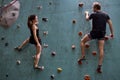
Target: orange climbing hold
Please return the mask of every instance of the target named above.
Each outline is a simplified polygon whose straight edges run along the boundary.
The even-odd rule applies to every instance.
[[[77,34],[80,36],[84,35],[83,34],[81,31]]]
[[[109,39],[109,36],[105,36],[104,39],[107,40]]]
[[[90,47],[90,44],[89,43],[85,43],[85,47],[88,48]]]
[[[90,77],[90,75],[85,75],[84,78],[84,80],[91,80]]]
[[[96,56],[98,54],[96,53],[98,52],[94,51],[93,50],[92,55]]]
[[[82,60],[80,58],[78,61],[78,64],[82,65],[80,64],[82,64]]]

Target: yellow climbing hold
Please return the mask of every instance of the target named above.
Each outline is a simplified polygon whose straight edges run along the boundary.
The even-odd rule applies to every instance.
[[[62,68],[57,68],[57,71],[60,72],[62,71]]]

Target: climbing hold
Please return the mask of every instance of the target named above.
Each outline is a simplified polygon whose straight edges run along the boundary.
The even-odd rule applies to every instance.
[[[20,24],[17,24],[17,28],[20,28]]]
[[[7,72],[6,77],[8,77],[8,73]]]
[[[52,2],[49,2],[49,5],[52,5]]]
[[[79,2],[79,7],[83,7],[84,4],[81,2],[80,4]]]
[[[77,34],[80,36],[82,36],[83,33],[81,31]]]
[[[102,73],[101,67],[99,67],[96,69],[97,73]]]
[[[75,49],[77,47],[74,45],[72,45],[72,49]]]
[[[59,72],[62,72],[62,68],[57,68],[58,73]]]
[[[96,53],[98,52],[94,51],[91,53],[95,56],[98,54]]]
[[[105,36],[104,39],[107,40],[109,39],[109,36]]]
[[[41,70],[44,70],[44,66],[41,66]]]
[[[10,44],[7,42],[6,41],[5,46],[8,46]]]
[[[44,31],[43,34],[46,35],[48,34],[48,31]]]
[[[42,6],[37,6],[37,8],[38,10],[42,9]]]
[[[53,74],[49,77],[51,77],[51,79],[55,79],[55,75]]]
[[[110,37],[113,38],[114,37],[111,33]]]
[[[34,69],[38,70],[42,70],[40,71],[44,70],[44,66],[37,66],[39,67],[34,67]]]
[[[20,62],[22,61],[18,60],[15,62],[19,65],[22,63]]]
[[[47,46],[49,45],[44,43],[43,47],[45,48],[49,47]]]
[[[74,20],[73,18],[72,23],[75,24],[76,22],[75,18]]]
[[[84,75],[84,80],[90,80],[90,75]]]
[[[85,47],[88,48],[90,47],[90,44],[89,43],[85,43]]]
[[[56,52],[52,52],[51,55],[54,56],[56,55]]]
[[[42,18],[42,21],[47,22],[48,20],[48,18]]]
[[[82,65],[80,64],[82,64],[82,60],[80,58],[78,61],[78,64]]]
[[[6,38],[3,36],[2,35],[1,40],[4,40]]]
[[[17,15],[14,13],[12,13],[13,18],[15,16]]]
[[[80,64],[82,64],[82,61],[86,60],[85,56],[81,57],[83,58],[78,59],[78,64],[82,65]]]
[[[20,46],[14,48],[14,50],[18,51],[22,51],[21,47],[20,49],[19,47]]]

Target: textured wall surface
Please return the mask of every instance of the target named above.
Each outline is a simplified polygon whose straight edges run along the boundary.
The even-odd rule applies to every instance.
[[[120,59],[120,55],[119,51],[120,47],[119,40],[120,42],[120,26],[120,19],[119,21],[120,15],[120,0],[97,0],[98,1],[102,4],[102,10],[103,10],[109,14],[113,22],[114,32],[115,34],[114,39],[111,39],[105,42],[105,52],[103,65],[102,67],[103,73],[101,74],[96,73],[96,70],[98,63],[99,52],[95,57],[91,54],[94,49],[98,52],[97,42],[96,40],[90,41],[90,48],[86,50],[86,56],[87,60],[81,65],[78,65],[77,61],[80,55],[81,55],[81,51],[79,46],[81,38],[87,33],[91,30],[91,23],[86,21],[84,15],[84,11],[87,10],[91,12],[93,12],[91,8],[92,4],[95,0],[20,0],[21,5],[20,14],[18,20],[8,29],[4,29],[0,26],[0,80],[51,80],[50,77],[53,73],[55,76],[55,80],[83,80],[83,78],[85,74],[89,74],[91,76],[91,80],[119,80],[120,78]],[[40,31],[39,33],[41,37],[42,40],[42,44],[48,44],[48,47],[43,49],[39,65],[42,65],[46,68],[42,71],[34,70],[33,67],[33,59],[32,57],[35,53],[35,49],[34,45],[29,44],[25,46],[23,50],[20,52],[15,51],[14,48],[15,47],[19,45],[30,35],[29,31],[27,27],[27,18],[30,14],[34,14],[38,15],[39,21],[39,27]],[[0,0],[2,6],[3,5],[8,3],[12,0]],[[78,7],[79,2],[83,2],[84,4],[83,8]],[[58,73],[57,70],[58,67],[60,67],[64,70],[60,73]],[[83,35],[81,37],[77,35],[79,31],[83,31]],[[56,56],[52,57],[50,53],[54,51],[56,52]],[[43,22],[42,19],[44,17],[48,18],[48,22]],[[76,49],[74,50],[70,49],[73,43],[76,47]],[[22,61],[20,65],[17,65],[16,62],[18,60]],[[48,31],[48,35],[43,35],[43,31]],[[76,24],[73,24],[71,20],[76,19]],[[110,32],[108,26],[107,29],[107,34],[108,36]],[[42,6],[42,9],[38,9],[37,6]],[[17,25],[20,25],[20,28],[17,28]],[[8,43],[8,47],[4,45]],[[1,39],[4,37],[4,40]]]

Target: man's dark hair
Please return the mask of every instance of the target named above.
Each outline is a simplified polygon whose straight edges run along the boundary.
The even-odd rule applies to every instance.
[[[97,10],[101,10],[101,6],[99,2],[94,2],[93,4],[93,8],[96,8]]]

